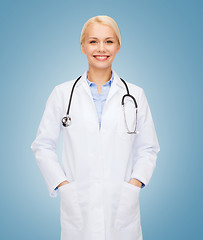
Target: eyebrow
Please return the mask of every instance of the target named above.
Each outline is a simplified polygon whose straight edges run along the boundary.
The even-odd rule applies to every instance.
[[[90,37],[87,39],[99,39],[96,37]],[[107,39],[114,39],[114,37],[106,37],[108,38],[104,38]]]

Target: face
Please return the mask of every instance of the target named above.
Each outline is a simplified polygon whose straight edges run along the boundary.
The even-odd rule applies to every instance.
[[[117,53],[119,52],[120,46],[118,42],[118,39],[115,33],[111,27],[98,23],[92,23],[87,27],[86,32],[85,39],[83,43],[81,43],[81,50],[83,54],[86,54],[88,62],[89,62],[89,68],[103,69],[110,68],[111,68],[112,63]]]

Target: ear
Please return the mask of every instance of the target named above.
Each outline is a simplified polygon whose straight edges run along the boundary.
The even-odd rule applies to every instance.
[[[83,54],[87,54],[85,52],[84,43],[81,42],[81,50]]]

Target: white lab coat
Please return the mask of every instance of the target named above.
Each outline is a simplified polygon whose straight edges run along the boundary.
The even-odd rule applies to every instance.
[[[122,96],[127,93],[124,85],[113,69],[114,79],[112,84],[105,104],[103,110],[101,124],[101,129],[99,129],[98,117],[90,89],[86,80],[86,71],[82,76],[75,88],[71,104],[70,113],[72,120],[70,127],[64,128],[61,123],[61,119],[65,116],[70,94],[74,80],[63,83],[55,87],[47,101],[45,110],[35,139],[31,146],[36,158],[39,167],[45,180],[51,196],[54,197],[60,192],[61,202],[61,240],[142,240],[142,231],[140,221],[140,213],[139,200],[140,188],[128,183],[131,178],[135,178],[147,185],[151,177],[156,164],[157,154],[160,150],[151,114],[146,97],[142,88],[127,82],[130,93],[137,99],[138,109],[137,130],[139,131],[139,135],[127,134],[121,103]],[[126,116],[129,128],[133,129],[135,122],[134,106],[132,101],[129,97],[126,101]],[[60,132],[63,134],[62,166],[58,161],[56,150]],[[70,183],[61,187],[56,192],[55,187],[64,180],[68,180]]]

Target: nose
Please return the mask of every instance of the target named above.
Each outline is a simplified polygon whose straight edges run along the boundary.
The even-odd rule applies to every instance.
[[[104,43],[102,42],[100,42],[98,48],[99,51],[103,52],[105,49]]]

